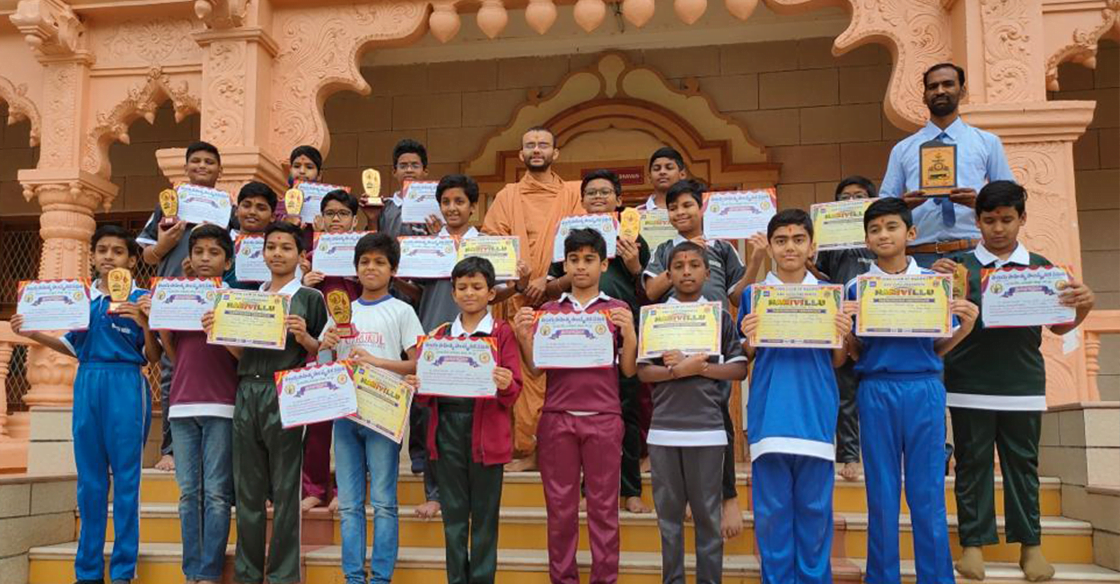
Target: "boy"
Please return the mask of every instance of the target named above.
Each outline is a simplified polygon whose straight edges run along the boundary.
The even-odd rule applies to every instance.
[[[69,332],[60,338],[40,332],[22,332],[23,316],[14,314],[10,323],[13,331],[57,352],[78,359],[79,364],[75,380],[72,425],[75,463],[78,475],[77,499],[81,525],[74,568],[79,584],[103,583],[104,574],[104,550],[110,473],[113,487],[114,542],[110,565],[110,576],[114,584],[128,583],[135,577],[139,540],[139,497],[143,448],[150,423],[151,409],[150,388],[140,368],[159,359],[159,344],[148,327],[147,315],[150,305],[148,291],[133,287],[128,297],[113,313],[108,312],[110,297],[105,277],[114,268],[133,269],[141,252],[139,246],[128,232],[116,225],[102,225],[92,235],[91,248],[94,271],[99,276],[91,288],[90,322],[87,330]]]
[[[956,448],[956,497],[962,555],[955,568],[965,577],[980,580],[985,576],[982,546],[998,542],[994,508],[993,477],[993,448],[998,448],[1006,501],[1006,541],[1021,543],[1020,565],[1029,581],[1050,580],[1055,570],[1041,554],[1037,471],[1041,413],[1046,409],[1044,360],[1040,350],[1042,327],[986,328],[980,322],[945,359],[947,396]],[[1010,181],[993,181],[982,188],[976,201],[977,224],[983,239],[974,251],[936,262],[934,269],[952,274],[958,262],[968,268],[968,300],[977,305],[981,303],[981,270],[1009,266],[1051,266],[1050,260],[1030,252],[1017,239],[1027,218],[1025,208],[1027,194],[1023,187]],[[1094,303],[1093,291],[1074,278],[1060,296],[1062,304],[1077,309],[1074,323],[1048,326],[1051,332],[1059,336],[1074,330],[1089,313]]]
[[[656,150],[650,157],[649,166],[649,172],[654,191],[649,197],[644,205],[645,210],[667,209],[667,193],[673,185],[687,178],[687,172],[682,155],[673,148],[666,146]]]
[[[607,270],[606,244],[601,234],[593,229],[574,229],[564,241],[565,272],[571,275],[572,291],[540,307],[544,312],[602,312],[607,315],[617,353],[617,364],[607,368],[571,369],[552,369],[548,371],[542,417],[538,426],[538,459],[546,498],[550,573],[553,583],[574,584],[579,582],[576,552],[579,535],[579,494],[581,469],[586,487],[588,527],[592,558],[591,583],[614,582],[618,576],[619,547],[618,506],[623,429],[618,381],[619,375],[634,376],[637,344],[632,314],[624,302],[609,298],[599,290],[600,275]],[[515,324],[523,360],[535,376],[540,374],[533,360],[535,310],[524,306],[516,315]]]
[[[286,584],[300,580],[300,476],[303,433],[301,429],[284,430],[280,419],[274,374],[278,371],[302,367],[319,349],[318,337],[328,321],[324,299],[318,291],[301,285],[297,275],[298,264],[304,251],[299,228],[286,222],[274,222],[265,229],[265,259],[271,273],[271,280],[261,285],[260,290],[289,296],[286,344],[284,350],[226,347],[233,355],[239,357],[238,374],[240,379],[235,402],[233,427],[234,449],[233,454],[237,538],[234,581],[249,583],[263,582],[265,574],[266,499],[271,499],[273,520],[271,540],[268,545],[268,580],[275,584]],[[214,321],[211,312],[203,316],[203,327],[208,333]]]
[[[373,583],[389,583],[392,578],[398,550],[398,517],[397,486],[400,444],[352,420],[344,418],[334,421],[334,442],[342,541],[342,567],[347,584],[365,584],[366,519],[365,500],[366,474],[370,475],[370,505],[374,508],[372,557],[370,563]],[[351,304],[353,325],[357,336],[340,342],[336,327],[332,327],[324,333],[324,348],[337,348],[339,359],[350,359],[404,376],[415,373],[417,340],[424,332],[412,308],[406,303],[390,295],[389,286],[399,264],[400,250],[396,240],[381,232],[362,236],[355,249],[354,261],[362,290],[361,296]]]
[[[859,478],[859,426],[856,402],[856,390],[858,383],[851,360],[847,360],[835,372],[840,397],[836,436],[837,463],[841,465],[839,473],[844,480],[853,481]],[[818,252],[815,264],[811,257],[805,266],[819,279],[844,284],[867,271],[869,266],[874,260],[874,255],[866,248],[827,250]],[[877,192],[873,183],[865,177],[854,175],[844,179],[836,185],[835,201],[877,198]]]
[[[499,512],[504,464],[512,460],[511,413],[521,387],[520,352],[512,328],[507,322],[493,319],[488,308],[496,296],[494,271],[489,259],[470,257],[459,262],[451,272],[452,294],[459,311],[453,322],[445,323],[433,330],[433,335],[494,339],[497,359],[493,377],[498,393],[492,398],[464,398],[442,397],[420,398],[429,411],[426,440],[441,498],[445,538],[447,578],[449,584],[461,584],[494,582],[496,570]],[[449,224],[454,220],[445,211]]]
[[[371,230],[376,225],[376,231],[384,233],[395,239],[401,236],[428,234],[423,226],[402,223],[401,214],[404,201],[401,192],[406,181],[424,181],[428,175],[428,156],[425,146],[416,140],[406,138],[399,141],[395,146],[393,152],[393,176],[399,187],[390,198],[384,198],[384,206],[374,207],[368,205],[363,194],[361,202],[363,211],[366,215]]]
[[[754,348],[748,341],[757,328],[759,317],[751,303],[751,288],[742,294],[739,328],[743,335],[742,346],[748,358],[755,361],[749,389],[747,430],[752,462],[752,495],[763,583],[831,583],[830,551],[833,531],[832,492],[834,477],[834,451],[832,443],[837,416],[837,389],[833,368],[846,358],[844,349]],[[815,285],[820,283],[805,267],[815,250],[812,221],[807,213],[799,209],[789,209],[778,212],[768,223],[765,247],[774,263],[774,271],[766,275],[763,285]],[[839,311],[834,322],[842,335],[851,328],[851,318]]]
[[[241,229],[229,231],[232,239],[236,240],[241,234],[250,235],[262,235],[271,222],[278,205],[278,198],[275,192],[265,184],[257,181],[250,181],[240,188],[237,198],[237,205],[233,211]],[[232,267],[226,273],[224,279],[231,288],[253,290],[259,288],[260,282],[248,281],[244,282],[237,280],[235,271]],[[183,260],[184,275],[192,277],[196,275],[191,271],[191,262],[189,257]],[[235,244],[234,264],[236,262],[236,242]],[[264,259],[259,260],[263,263]]]
[[[703,355],[686,356],[679,351],[669,351],[658,360],[642,360],[638,366],[638,376],[644,382],[653,383],[654,412],[648,439],[653,478],[654,499],[662,542],[662,576],[665,583],[685,583],[684,521],[686,504],[692,508],[696,534],[695,553],[697,559],[696,578],[698,583],[720,582],[722,577],[723,540],[721,532],[722,486],[711,478],[722,472],[728,438],[724,427],[725,381],[745,379],[747,372],[746,362],[730,314],[723,310],[720,324],[723,353],[718,359]],[[669,303],[702,302],[702,286],[707,279],[709,258],[706,248],[693,242],[684,242],[674,247],[669,257],[668,266],[675,293]]]
[[[321,174],[323,157],[319,150],[309,145],[300,145],[291,151],[289,159],[289,184],[293,185],[298,181],[311,182],[318,182]]]
[[[703,284],[702,296],[707,300],[721,302],[725,310],[738,303],[741,294],[753,273],[748,274],[735,248],[723,240],[706,241],[703,237],[703,201],[704,185],[694,180],[681,180],[669,188],[666,198],[671,223],[678,231],[676,238],[658,245],[644,273],[645,294],[649,302],[665,302],[674,295],[667,269],[669,256],[675,246],[686,241],[693,241],[705,247],[709,261],[709,277]],[[724,421],[728,439],[724,460],[723,483],[724,511],[721,523],[725,538],[738,536],[742,528],[742,516],[737,497],[734,452],[734,426],[726,405]],[[724,391],[729,402],[732,388],[730,383],[724,382]]]
[[[175,368],[170,393],[169,417],[173,439],[177,449],[175,473],[180,492],[179,511],[183,557],[182,568],[187,581],[202,584],[217,584],[222,578],[230,526],[231,507],[233,503],[232,452],[232,428],[237,389],[237,359],[222,346],[207,344],[205,332],[197,331],[160,331],[162,344]],[[199,278],[221,278],[232,265],[233,243],[227,231],[215,225],[200,225],[190,233],[190,273]]]
[[[158,204],[151,217],[136,239],[142,250],[140,257],[144,263],[157,266],[155,275],[159,277],[178,277],[184,275],[184,269],[189,253],[189,239],[185,237],[194,226],[178,220],[168,226],[163,224],[164,215]],[[211,188],[215,187],[222,172],[221,157],[217,148],[210,143],[199,141],[189,145],[186,150],[184,171],[189,184]],[[160,362],[160,387],[162,414],[161,419],[162,433],[161,452],[162,456],[155,466],[157,470],[169,472],[174,470],[172,439],[168,416],[169,396],[173,373],[172,364],[165,356]]]
[[[941,381],[942,357],[971,332],[979,310],[964,299],[953,299],[950,308],[956,328],[951,338],[911,337],[857,337],[850,331],[844,344],[856,362],[855,371],[860,377],[857,399],[861,428],[867,500],[877,510],[869,514],[867,582],[900,582],[899,536],[900,486],[903,474],[913,530],[915,566],[919,582],[953,582],[944,493],[945,389]],[[898,274],[915,275],[932,274],[906,255],[906,246],[917,235],[908,205],[900,198],[883,198],[870,205],[863,216],[868,248],[877,257],[867,273],[880,276]],[[857,300],[856,279],[847,285],[848,300]]]
[[[641,500],[641,455],[643,444],[641,421],[641,405],[639,401],[641,384],[636,377],[620,377],[620,383],[624,430],[620,494],[624,501],[624,508],[633,513],[648,513],[651,509]],[[649,247],[640,235],[635,242],[623,237],[618,238],[616,257],[609,260],[607,269],[600,278],[600,290],[608,296],[625,302],[629,307],[636,323],[639,317],[640,296],[644,296],[641,279],[642,270],[650,258]],[[588,174],[582,179],[581,191],[583,208],[589,214],[616,214],[622,203],[620,178],[612,171],[599,169]],[[563,262],[554,262],[550,269],[547,291],[549,298],[556,298],[571,288],[571,276],[564,273]]]

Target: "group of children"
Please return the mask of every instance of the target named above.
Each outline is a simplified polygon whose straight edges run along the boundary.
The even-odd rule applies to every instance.
[[[957,494],[964,561],[983,563],[979,547],[996,541],[992,489],[992,449],[998,447],[1009,499],[1007,538],[1023,544],[1023,570],[1034,580],[1054,573],[1039,552],[1037,454],[1040,412],[1000,405],[1045,393],[1039,327],[985,330],[978,318],[980,269],[993,266],[1048,264],[1018,244],[1018,231],[1026,219],[1024,189],[1004,180],[983,188],[975,205],[983,241],[975,250],[933,266],[946,274],[968,268],[969,296],[952,300],[954,334],[946,339],[862,337],[854,334],[855,303],[846,302],[834,325],[844,340],[842,349],[754,348],[748,341],[759,322],[750,297],[765,257],[773,263],[760,284],[846,284],[847,300],[854,300],[856,274],[927,274],[905,252],[916,233],[909,208],[900,198],[875,199],[864,215],[867,250],[816,254],[813,223],[803,209],[780,210],[763,233],[752,236],[747,266],[729,243],[703,239],[704,184],[687,179],[681,154],[663,147],[649,161],[655,190],[645,207],[666,207],[677,236],[651,250],[644,239],[619,240],[617,257],[608,259],[603,235],[593,229],[575,229],[564,239],[563,260],[551,269],[544,312],[604,312],[613,340],[613,367],[548,370],[537,447],[547,509],[549,566],[552,582],[576,584],[581,492],[585,499],[592,560],[591,582],[615,582],[619,571],[619,508],[642,513],[640,393],[650,390],[652,413],[647,439],[665,582],[685,582],[685,519],[694,521],[697,582],[720,582],[724,540],[740,531],[729,404],[732,382],[750,377],[746,427],[751,463],[751,493],[763,582],[830,583],[835,462],[852,463],[862,449],[869,510],[867,583],[900,582],[898,508],[903,478],[913,526],[918,581],[953,581],[944,495],[945,407],[950,406],[957,452]],[[233,277],[235,235],[221,227],[164,220],[158,209],[139,239],[114,226],[99,227],[92,240],[93,282],[90,328],[60,336],[22,332],[42,344],[78,359],[73,425],[82,526],[75,570],[79,583],[101,582],[110,468],[113,476],[115,541],[109,574],[115,583],[135,578],[141,452],[150,419],[150,394],[140,367],[162,359],[167,388],[163,401],[176,474],[186,582],[221,582],[232,506],[237,505],[234,581],[281,584],[300,581],[300,511],[328,502],[341,518],[342,569],[349,584],[391,581],[398,550],[397,482],[401,444],[345,418],[301,429],[282,429],[274,374],[313,362],[346,359],[393,372],[415,388],[417,342],[424,334],[494,339],[494,398],[416,397],[412,433],[422,452],[427,516],[443,515],[449,583],[494,582],[503,464],[511,460],[511,413],[525,374],[537,374],[533,346],[537,311],[523,307],[508,323],[491,315],[491,306],[526,288],[529,270],[520,264],[521,281],[499,284],[489,260],[463,258],[447,279],[406,281],[397,277],[401,235],[438,234],[461,240],[479,235],[470,224],[480,193],[470,177],[452,174],[439,180],[437,195],[442,215],[421,226],[401,225],[399,198],[373,208],[340,189],[326,195],[313,226],[287,219],[274,191],[257,181],[240,188],[233,218],[241,233],[262,234],[269,279],[259,289],[289,296],[285,349],[230,348],[206,343],[212,312],[202,318],[202,332],[152,332],[147,323],[150,299],[141,288],[109,313],[105,275],[113,268],[133,268],[139,260],[158,265],[158,275],[224,279],[223,286],[257,288]],[[638,360],[638,312],[643,303],[721,302],[720,355],[669,353]],[[313,270],[307,256],[309,231],[343,232],[358,229],[362,213],[368,230],[353,252],[357,278],[330,277]],[[621,181],[610,171],[596,171],[582,179],[583,208],[588,213],[616,213],[622,205]],[[192,184],[214,187],[222,169],[217,148],[198,142],[186,150],[186,176]],[[425,178],[426,151],[406,140],[394,152],[394,176],[401,181]],[[323,294],[334,289],[348,293],[356,336],[345,339],[327,312]],[[1072,330],[1092,308],[1093,294],[1076,279],[1062,292],[1062,302],[1077,309],[1077,324],[1050,327],[1058,334]],[[306,145],[291,153],[292,180],[320,180],[321,156]],[[840,183],[836,198],[875,197],[871,182],[857,177]],[[372,561],[367,575],[366,477],[373,517]],[[853,427],[856,410],[863,424],[837,441],[838,427]],[[337,500],[331,488],[330,449],[333,441]],[[266,523],[272,513],[272,533],[266,547]]]

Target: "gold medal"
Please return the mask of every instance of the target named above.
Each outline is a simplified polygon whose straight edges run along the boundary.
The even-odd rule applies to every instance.
[[[959,262],[954,270],[952,284],[952,294],[953,299],[967,299],[968,291],[968,279],[969,275],[967,267]]]
[[[304,194],[299,188],[291,188],[286,191],[284,198],[286,213],[289,216],[299,216],[301,212],[304,202]]]
[[[342,338],[351,338],[355,336],[356,332],[351,322],[351,303],[348,294],[343,290],[332,290],[327,293],[326,298],[328,310],[331,316],[336,323],[336,327]]]
[[[106,275],[106,284],[109,290],[110,302],[108,309],[108,313],[116,313],[121,304],[128,301],[132,286],[132,275],[131,271],[125,268],[114,268]]]
[[[619,237],[632,241],[636,241],[639,235],[641,226],[641,216],[637,209],[629,207],[623,210],[620,215],[620,220]]]
[[[362,203],[365,206],[383,206],[383,201],[379,195],[381,187],[381,177],[378,170],[371,168],[366,168],[362,174],[362,181],[364,192]]]

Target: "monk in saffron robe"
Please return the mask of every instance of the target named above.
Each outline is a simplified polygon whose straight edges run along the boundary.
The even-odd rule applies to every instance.
[[[567,216],[583,214],[579,182],[565,182],[550,168],[559,155],[553,134],[545,128],[535,127],[523,134],[519,157],[528,170],[519,182],[506,185],[497,195],[487,211],[483,224],[483,232],[492,235],[519,237],[521,259],[531,268],[530,284],[507,302],[504,315],[510,319],[522,306],[538,306],[544,302],[548,271],[553,259],[553,242],[560,220]],[[536,431],[544,400],[545,387],[544,376],[533,376],[523,372],[523,389],[514,407],[514,448],[516,459],[507,465],[506,469],[512,471],[536,470]]]

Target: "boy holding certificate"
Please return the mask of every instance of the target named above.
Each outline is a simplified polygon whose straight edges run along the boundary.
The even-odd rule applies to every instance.
[[[300,579],[300,474],[302,458],[302,428],[284,430],[280,417],[275,375],[279,371],[303,367],[319,349],[318,337],[328,320],[324,298],[317,290],[302,286],[297,276],[298,263],[305,249],[299,228],[287,222],[274,222],[265,229],[264,257],[273,278],[260,286],[261,291],[288,296],[285,326],[287,331],[284,349],[226,347],[238,360],[239,381],[233,415],[233,453],[237,540],[234,581],[259,582],[265,578],[266,534],[267,520],[266,499],[271,498],[273,515],[272,536],[268,546],[268,580],[276,583],[295,582]],[[212,311],[203,316],[203,326],[207,333],[219,326]]]
[[[572,230],[564,244],[566,274],[572,274],[572,291],[542,306],[542,314],[602,315],[599,323],[589,326],[609,335],[609,355],[584,355],[609,365],[598,367],[573,362],[563,369],[549,365],[542,416],[538,428],[538,461],[545,493],[548,521],[549,570],[553,583],[577,584],[580,580],[576,556],[579,536],[579,506],[581,470],[585,481],[589,538],[592,558],[591,582],[614,582],[618,576],[619,548],[618,506],[623,428],[619,395],[619,375],[634,376],[637,342],[632,313],[624,302],[607,297],[599,288],[600,277],[607,269],[606,244],[600,232],[588,228]],[[534,345],[557,339],[537,329],[538,314],[531,307],[524,307],[516,314],[515,325],[523,359],[533,375],[540,375]]]
[[[755,362],[750,384],[747,427],[752,465],[752,497],[764,584],[791,582],[820,583],[832,582],[830,556],[833,529],[832,498],[835,453],[833,445],[838,406],[836,380],[833,369],[847,358],[842,348],[756,347],[750,342],[760,324],[761,315],[752,301],[751,288],[743,293],[739,321],[745,354]],[[774,263],[774,271],[768,274],[762,284],[768,286],[820,284],[805,266],[815,251],[813,223],[808,214],[800,209],[784,209],[768,222],[766,249]],[[833,323],[838,335],[843,336],[851,328],[851,318],[839,310]]]
[[[144,263],[157,266],[155,275],[159,277],[183,277],[189,254],[189,242],[186,236],[193,226],[173,217],[165,217],[162,206],[157,204],[156,209],[135,240],[142,248],[140,258]],[[191,144],[186,148],[184,171],[189,184],[214,189],[222,172],[221,156],[216,146],[206,142],[199,141]],[[174,462],[172,448],[172,439],[168,417],[169,394],[173,375],[172,364],[165,356],[160,362],[160,385],[162,413],[162,427],[161,458],[154,467],[163,471],[174,471]]]
[[[721,528],[724,498],[721,484],[711,479],[723,472],[728,437],[724,426],[728,381],[745,379],[748,368],[730,316],[724,309],[718,323],[722,355],[695,354],[686,356],[679,351],[668,351],[658,359],[641,359],[638,374],[641,381],[653,384],[654,412],[648,439],[653,478],[653,493],[662,543],[663,582],[685,582],[684,524],[686,505],[691,507],[696,533],[697,582],[721,582],[723,547]],[[709,273],[709,251],[695,242],[684,242],[674,247],[667,262],[675,294],[669,303],[691,303],[704,301],[702,290]]]
[[[222,346],[208,344],[200,322],[198,330],[159,331],[163,346],[175,368],[171,387],[169,415],[172,434],[177,449],[175,474],[180,491],[179,512],[183,550],[182,568],[187,581],[203,584],[215,584],[221,581],[230,526],[231,507],[233,503],[232,427],[237,391],[237,359]],[[220,280],[232,265],[233,243],[227,231],[215,225],[200,225],[190,233],[190,273],[199,278]]]
[[[397,490],[400,444],[380,433],[348,418],[334,420],[333,430],[342,542],[342,568],[347,582],[362,583],[366,581],[366,501],[365,492],[367,471],[371,478],[369,490],[370,505],[374,508],[374,540],[370,564],[373,582],[389,582],[392,578],[398,551],[398,513]],[[416,315],[408,304],[390,295],[389,287],[400,261],[399,243],[385,233],[372,233],[362,237],[355,247],[354,262],[362,291],[361,296],[351,303],[353,338],[342,338],[340,328],[332,326],[324,332],[323,349],[336,349],[339,359],[349,359],[399,375],[412,375],[416,367],[416,343],[424,332]]]
[[[436,466],[435,476],[441,498],[445,538],[447,579],[449,584],[465,584],[495,581],[499,512],[504,464],[512,460],[511,413],[521,388],[521,373],[519,349],[512,327],[506,322],[492,318],[488,309],[495,296],[496,279],[491,263],[484,258],[470,257],[459,262],[451,273],[452,296],[460,312],[453,320],[434,329],[431,336],[483,338],[492,339],[496,358],[493,379],[496,394],[482,398],[421,396],[419,400],[429,411],[426,439],[430,465]],[[454,220],[441,203],[448,225]]]
[[[90,259],[99,278],[92,283],[89,327],[57,337],[41,332],[21,332],[24,316],[17,314],[10,319],[13,332],[79,361],[73,392],[73,446],[78,479],[77,504],[82,519],[74,568],[79,583],[104,582],[104,549],[110,476],[113,490],[114,541],[109,573],[113,581],[129,581],[135,577],[139,540],[139,500],[142,454],[150,423],[152,394],[140,368],[159,359],[161,347],[148,327],[147,314],[151,302],[147,291],[132,285],[130,276],[141,250],[132,236],[118,225],[102,225],[93,233]],[[110,285],[118,270],[126,271],[127,275]]]
[[[1049,580],[1055,571],[1042,555],[1039,504],[1038,453],[1042,411],[1046,410],[1044,357],[1041,352],[1042,326],[992,327],[981,323],[945,358],[947,395],[956,447],[956,494],[962,555],[955,567],[964,577],[981,580],[985,575],[982,546],[998,543],[994,505],[993,450],[998,448],[1006,501],[1006,540],[1021,543],[1020,565],[1029,581]],[[992,181],[979,192],[975,208],[982,241],[975,250],[936,262],[932,268],[943,273],[960,274],[961,267],[967,270],[967,298],[972,304],[981,305],[983,272],[1013,266],[1026,273],[1032,268],[1043,270],[1053,266],[1048,259],[1030,252],[1017,239],[1026,218],[1026,190],[1012,181]],[[1074,314],[1072,322],[1048,325],[1052,333],[1062,335],[1076,328],[1089,313],[1095,300],[1092,291],[1077,279],[1059,282],[1058,302]]]
[[[915,565],[919,582],[951,582],[953,578],[944,495],[945,389],[941,379],[942,357],[972,331],[979,310],[965,299],[952,299],[948,308],[956,327],[951,337],[935,338],[928,336],[858,336],[850,331],[845,340],[850,356],[856,360],[855,371],[861,377],[857,395],[868,504],[879,510],[869,515],[867,579],[872,582],[900,582],[899,532],[898,519],[903,474],[913,530]],[[877,258],[867,274],[878,277],[936,275],[933,271],[921,268],[906,253],[906,246],[916,235],[909,206],[899,198],[881,198],[867,208],[864,218],[867,245]],[[857,300],[858,278],[847,285],[848,300]]]
[[[263,233],[270,223],[278,205],[277,195],[270,187],[260,181],[249,181],[238,192],[236,207],[234,213],[241,231],[230,233],[235,240],[233,263],[233,269],[227,273],[227,280],[232,288],[249,290],[258,289],[260,282],[271,278],[263,257]],[[252,262],[253,271],[245,270],[248,259],[242,259],[243,265],[237,266],[238,255],[248,258],[250,254],[244,254],[242,246],[254,244],[261,250],[260,257]],[[189,276],[195,275],[191,270],[191,263],[189,257],[184,263],[185,274]],[[238,279],[239,273],[244,280]]]

